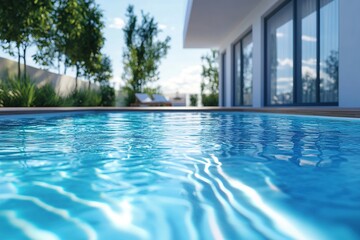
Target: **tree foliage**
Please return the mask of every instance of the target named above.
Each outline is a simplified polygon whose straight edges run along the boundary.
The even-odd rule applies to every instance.
[[[126,84],[125,89],[128,96],[126,100],[126,104],[129,105],[135,101],[135,93],[139,92],[152,91],[148,85],[149,83],[153,83],[159,79],[159,73],[158,69],[162,58],[166,56],[169,49],[170,37],[166,37],[163,41],[157,39],[160,32],[158,25],[154,18],[147,14],[141,11],[141,23],[138,19],[134,12],[134,7],[130,5],[127,9],[126,17],[128,18],[127,23],[123,30],[125,37],[125,46],[123,57],[124,71],[123,78]]]
[[[103,14],[99,7],[93,0],[0,0],[0,43],[4,50],[10,54],[18,57],[18,72],[20,78],[20,60],[22,57],[25,67],[26,65],[26,52],[29,46],[34,45],[37,47],[37,51],[33,58],[35,62],[43,66],[50,67],[57,67],[60,74],[60,65],[64,65],[64,75],[68,67],[75,67],[76,71],[76,88],[77,90],[78,76],[84,76],[90,80],[99,81],[100,78],[109,80],[109,74],[111,78],[111,63],[109,58],[103,55],[101,51],[104,45],[105,39],[103,35],[103,30],[105,26],[103,19]],[[26,76],[26,68],[25,69],[24,76]]]
[[[21,57],[25,66],[24,71],[24,79],[26,76],[26,56],[28,47],[37,43],[50,28],[51,24],[51,12],[53,8],[53,4],[52,0],[0,0],[0,38],[1,44],[5,52],[6,52],[13,56],[17,56],[18,60],[18,76],[20,79],[21,73],[20,62],[21,64]]]
[[[196,107],[197,105],[198,107],[198,95],[196,94],[191,94],[190,97],[190,106]]]
[[[219,84],[218,60],[218,55],[219,57],[218,51],[212,50],[211,53],[204,56],[202,58],[203,65],[202,66],[202,71],[201,75],[202,77],[201,88],[201,92],[202,102],[203,106],[218,106]]]
[[[98,82],[102,84],[103,85],[108,83],[108,82],[112,77],[113,76],[112,71],[112,64],[110,59],[109,56],[105,55],[101,55],[96,65],[93,73],[92,74],[94,82]]]
[[[338,51],[331,51],[330,55],[328,57],[325,62],[326,66],[324,70],[329,76],[331,78],[336,81],[338,81],[339,77],[339,55]],[[333,85],[336,87],[337,87],[335,84]]]

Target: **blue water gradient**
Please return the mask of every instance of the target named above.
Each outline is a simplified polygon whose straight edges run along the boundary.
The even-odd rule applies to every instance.
[[[360,239],[360,120],[247,113],[158,113],[102,113],[68,114],[12,117],[0,117],[0,239],[127,239],[195,239]]]

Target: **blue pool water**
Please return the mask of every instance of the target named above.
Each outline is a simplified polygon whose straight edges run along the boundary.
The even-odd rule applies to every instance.
[[[36,117],[0,117],[0,239],[187,239],[360,239],[360,120],[243,113],[88,113],[82,114],[44,115]]]

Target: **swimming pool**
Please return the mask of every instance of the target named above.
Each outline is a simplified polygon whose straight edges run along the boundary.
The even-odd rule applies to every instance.
[[[360,239],[360,120],[249,113],[200,113],[192,112],[158,113],[93,113],[6,117],[0,117],[0,239],[231,239]]]

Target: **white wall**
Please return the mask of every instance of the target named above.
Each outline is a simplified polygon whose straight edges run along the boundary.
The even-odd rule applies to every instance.
[[[339,107],[360,107],[360,35],[360,0],[340,0],[340,28],[339,37],[340,35],[339,44]]]
[[[263,0],[253,11],[249,13],[247,17],[241,22],[237,26],[225,39],[221,45],[220,52],[222,52],[226,49],[227,54],[226,79],[226,99],[225,104],[228,108],[232,103],[232,67],[232,47],[240,37],[244,36],[249,30],[252,30],[253,40],[253,107],[262,107],[264,102],[264,70],[263,55],[264,57],[264,33],[263,18],[280,4],[283,0]],[[222,93],[222,84],[220,84],[220,93]]]
[[[56,74],[45,70],[43,70],[28,66],[27,68],[27,73],[36,84],[36,85],[40,87],[48,83],[52,85],[57,93],[62,96],[66,96],[70,94],[75,88],[75,82],[76,84],[75,78],[69,76]],[[17,62],[7,59],[0,57],[0,80],[8,76],[17,76],[17,69],[18,67]],[[83,81],[79,79],[78,82],[78,88],[88,88],[88,81]],[[98,89],[98,86],[92,83],[91,88],[94,89]],[[22,72],[24,67],[22,64],[21,66]]]

